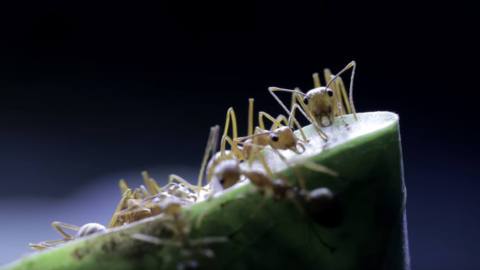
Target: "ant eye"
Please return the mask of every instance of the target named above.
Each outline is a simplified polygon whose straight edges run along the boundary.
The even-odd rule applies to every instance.
[[[308,104],[308,99],[306,96],[303,101],[307,106]]]
[[[225,184],[225,179],[223,178],[221,179],[219,180],[221,181],[219,181],[222,186]]]
[[[275,142],[278,142],[279,141],[279,137],[276,135],[271,135],[271,140]]]
[[[327,90],[327,93],[329,97],[332,97],[333,95],[333,91],[331,90]]]

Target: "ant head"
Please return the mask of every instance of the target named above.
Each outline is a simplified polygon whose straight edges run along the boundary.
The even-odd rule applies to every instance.
[[[292,130],[292,129],[286,126],[284,126],[271,131],[269,137],[270,135],[270,145],[275,149],[280,149],[282,150],[289,149],[296,146],[297,142],[297,139]]]
[[[214,181],[218,181],[223,188],[224,189],[226,189],[232,186],[237,183],[240,179],[241,174],[241,170],[238,161],[234,160],[224,160],[219,163],[215,168],[213,174]]]
[[[318,87],[308,91],[305,95],[304,100],[303,100],[306,105],[310,107],[310,106],[314,106],[321,103],[328,102],[334,97],[334,92],[331,88],[323,87]]]

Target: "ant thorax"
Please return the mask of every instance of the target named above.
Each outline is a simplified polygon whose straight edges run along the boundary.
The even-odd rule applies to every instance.
[[[332,89],[324,87],[317,87],[307,92],[304,99],[304,102],[307,106],[309,111],[320,125],[324,127],[329,126],[333,123],[334,115],[333,116],[334,97],[334,93]]]
[[[271,140],[269,132],[265,132],[265,130],[263,130],[257,127],[255,133],[250,140],[249,138],[245,143],[249,143],[248,142],[252,143],[256,145],[264,146],[269,145],[269,144]]]
[[[261,150],[263,146],[266,146],[270,144],[270,137],[269,133],[265,133],[256,135],[252,138],[248,139],[243,142],[243,146],[241,147],[242,153],[245,159],[247,159],[253,155],[254,156],[257,152]]]

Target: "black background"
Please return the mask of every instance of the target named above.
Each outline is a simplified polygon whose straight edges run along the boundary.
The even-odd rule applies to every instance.
[[[241,1],[159,1],[152,3],[107,1],[89,3],[85,1],[18,1],[0,6],[0,176],[2,197],[64,197],[96,176],[124,169],[140,170],[149,166],[183,164],[187,166],[198,166],[209,126],[223,123],[226,109],[234,105],[241,121],[245,120],[247,97],[256,97],[258,107],[273,113],[281,111],[265,90],[270,85],[308,89],[311,85],[311,73],[329,67],[336,72],[351,60],[356,60],[358,65],[355,87],[356,108],[361,111],[388,110],[400,113],[408,196],[408,208],[412,264],[415,269],[475,269],[480,263],[474,261],[478,239],[478,171],[479,160],[475,114],[478,106],[478,64],[474,51],[478,46],[474,41],[478,33],[472,8],[459,1],[446,4],[408,1],[319,1],[315,4]]]

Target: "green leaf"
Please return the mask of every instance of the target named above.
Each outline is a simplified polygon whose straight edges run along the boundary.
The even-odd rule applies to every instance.
[[[251,184],[244,184],[226,191],[212,199],[195,204],[184,210],[182,215],[191,228],[187,241],[179,242],[173,239],[164,217],[158,216],[112,230],[106,233],[75,240],[53,249],[33,254],[8,265],[1,269],[179,269],[193,263],[201,269],[372,269],[409,269],[405,206],[406,193],[404,186],[398,115],[388,112],[358,113],[358,123],[349,115],[337,120],[333,126],[325,129],[330,138],[327,144],[322,141],[311,126],[303,128],[311,140],[304,154],[284,153],[288,161],[288,166],[274,153],[265,152],[268,161],[276,175],[294,182],[303,179],[310,190],[327,186],[335,195],[335,207],[325,208],[325,202],[308,201],[296,199],[276,199],[264,196]],[[339,174],[336,177],[310,169],[310,161],[326,166]],[[139,234],[156,237],[164,242],[155,244],[135,239],[131,236]],[[209,237],[224,237],[226,241],[207,244]],[[213,259],[206,255],[214,255]]]

